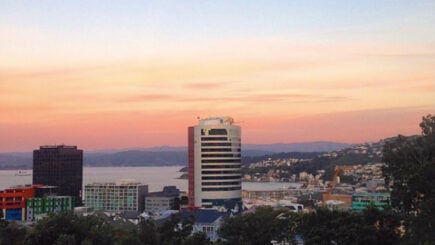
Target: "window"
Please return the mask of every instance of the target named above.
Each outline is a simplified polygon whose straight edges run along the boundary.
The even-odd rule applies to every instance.
[[[201,151],[204,152],[232,152],[232,148],[202,148]]]
[[[227,135],[227,130],[225,129],[211,129],[208,131],[208,135]]]
[[[202,143],[201,146],[232,146],[232,143]]]
[[[209,187],[211,188],[202,188],[202,191],[226,191],[241,190],[241,187],[225,187],[213,188]]]
[[[240,174],[240,170],[226,170],[214,171],[210,171],[206,170],[201,172],[203,174]]]
[[[239,163],[241,162],[240,158],[236,158],[238,159],[204,159],[200,162],[205,163]]]
[[[240,163],[235,165],[202,165],[202,169],[213,169],[228,168],[237,169],[241,167]]]
[[[234,157],[241,157],[241,155],[239,154],[203,154],[200,156],[204,158],[209,157],[231,157],[229,158]]]
[[[203,232],[206,233],[210,233],[214,232],[214,227],[212,226],[206,225],[202,227]]]
[[[226,137],[201,137],[201,140],[204,141],[226,141],[229,139]]]
[[[202,185],[205,186],[214,186],[229,185],[239,185],[242,183],[239,181],[235,181],[237,182],[202,182]]]
[[[235,179],[239,179],[241,178],[240,175],[236,175],[234,176],[204,176],[200,179],[205,180],[224,180]]]

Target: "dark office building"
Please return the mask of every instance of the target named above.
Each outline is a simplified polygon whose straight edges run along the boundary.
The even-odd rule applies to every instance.
[[[41,146],[39,150],[34,150],[33,155],[33,184],[39,184],[53,186],[57,186],[58,188],[56,194],[60,196],[72,196],[76,198],[78,207],[82,205],[81,199],[83,178],[83,151],[76,148],[76,146],[56,145],[54,146]]]

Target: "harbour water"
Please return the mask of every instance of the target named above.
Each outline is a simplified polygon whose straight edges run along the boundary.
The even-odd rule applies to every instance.
[[[84,167],[83,172],[83,184],[98,182],[114,182],[119,179],[134,179],[144,184],[148,184],[149,191],[161,191],[164,186],[173,185],[182,191],[187,191],[187,186],[188,184],[186,179],[179,179],[182,173],[178,171],[185,166],[170,166],[168,167]],[[21,175],[18,170],[0,170],[0,189],[4,189],[12,186],[30,184],[32,183],[32,170],[27,170],[28,175]],[[242,189],[247,190],[271,190],[286,189],[291,186],[297,186],[300,184],[277,182],[242,182]]]

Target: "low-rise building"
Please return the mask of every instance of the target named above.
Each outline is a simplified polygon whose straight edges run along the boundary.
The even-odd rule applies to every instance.
[[[391,205],[391,201],[390,194],[388,193],[354,193],[352,196],[352,210],[355,211],[361,211],[365,209],[368,206],[372,204],[377,208],[380,210],[382,210],[387,206]]]
[[[154,212],[164,210],[178,210],[180,205],[180,191],[174,186],[165,186],[161,192],[153,192],[148,194],[145,198],[145,211],[148,212]]]
[[[219,237],[218,235],[218,231],[222,224],[224,219],[228,214],[225,212],[219,212],[218,210],[210,209],[198,209],[196,210],[183,210],[181,213],[181,218],[182,220],[192,216],[195,218],[195,224],[194,222],[192,233],[200,232],[204,232],[208,238],[212,241],[216,241]]]
[[[289,190],[285,189],[281,190],[243,190],[242,193],[242,197],[245,199],[282,199],[287,196],[289,195]]]
[[[24,185],[22,186],[16,186],[5,189],[0,191],[0,213],[3,215],[0,215],[3,219],[8,220],[25,221],[27,213],[26,209],[28,200],[35,198],[40,198],[44,197],[48,195],[54,195],[53,191],[58,187],[53,186],[35,185]]]
[[[104,183],[94,183],[85,185],[85,206],[89,207],[96,211],[100,210],[102,211],[115,212],[117,213],[127,211],[137,211],[142,212],[144,209],[144,199],[148,192],[148,185],[144,185],[134,180],[129,179],[125,180],[120,180],[116,182]]]
[[[42,197],[28,198],[26,201],[26,221],[37,221],[44,217],[48,214],[53,213],[64,211],[72,211],[75,206],[75,197],[69,196],[45,196],[47,197]]]
[[[24,221],[26,213],[25,211],[26,205],[26,199],[35,197],[35,189],[40,185],[27,185],[25,186],[19,186],[8,188],[4,190],[0,190],[0,208],[2,213],[5,220],[11,220]]]

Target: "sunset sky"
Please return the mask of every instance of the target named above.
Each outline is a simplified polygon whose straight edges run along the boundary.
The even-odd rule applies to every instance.
[[[69,144],[87,150],[168,145],[183,146],[187,144],[187,127],[197,123],[197,117],[232,116],[242,128],[242,142],[258,144],[283,142],[332,141],[352,143],[374,141],[399,134],[409,135],[421,133],[418,125],[423,115],[435,114],[435,1],[329,1],[325,0],[245,1],[40,1],[2,0],[0,4],[0,152],[28,151],[47,144]]]

